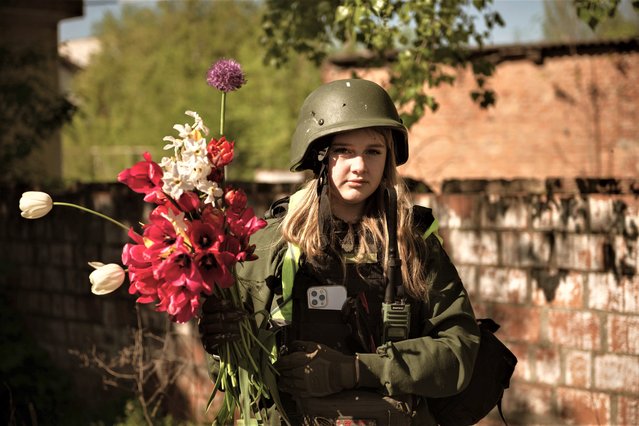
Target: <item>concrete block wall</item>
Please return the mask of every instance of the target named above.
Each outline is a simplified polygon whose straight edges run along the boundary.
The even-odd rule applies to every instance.
[[[418,203],[432,207],[440,222],[445,247],[455,263],[470,293],[478,317],[492,317],[502,326],[497,335],[508,344],[519,360],[513,381],[504,399],[504,410],[510,424],[601,424],[628,425],[639,424],[639,278],[637,271],[639,260],[639,182],[632,180],[549,179],[545,181],[533,180],[501,181],[447,181],[437,194],[422,194],[415,196]],[[492,418],[481,423],[498,424],[494,412]]]
[[[639,181],[571,179],[523,180],[448,180],[431,192],[414,193],[415,202],[431,207],[439,221],[444,243],[469,291],[478,317],[492,317],[502,326],[498,334],[520,359],[511,387],[504,398],[504,408],[509,424],[639,424],[639,248]],[[20,217],[17,205],[21,192],[30,188],[5,188],[0,203],[0,288],[9,293],[19,314],[56,363],[73,375],[82,395],[94,395],[103,391],[99,376],[81,367],[69,349],[88,351],[94,344],[100,352],[113,353],[130,343],[135,320],[134,300],[124,287],[110,295],[98,297],[91,294],[86,261],[118,262],[127,236],[117,227],[79,211],[56,207],[47,217],[31,222]],[[132,225],[144,219],[147,213],[141,198],[120,184],[83,186],[54,194],[54,199],[86,205]],[[201,348],[192,327],[178,329],[180,354],[191,354],[194,364],[200,363],[180,385],[185,403],[193,416],[200,414],[211,387],[204,375]],[[295,190],[293,185],[242,184],[258,213],[262,214],[272,200]],[[149,327],[166,328],[165,316],[143,308],[144,318]],[[481,424],[498,424],[493,415]]]

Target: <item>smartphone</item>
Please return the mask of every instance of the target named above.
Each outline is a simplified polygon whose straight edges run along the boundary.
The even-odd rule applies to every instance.
[[[337,285],[333,286],[315,286],[308,288],[307,292],[308,304],[308,309],[338,310],[341,310],[343,305],[347,298],[347,294],[346,287]]]

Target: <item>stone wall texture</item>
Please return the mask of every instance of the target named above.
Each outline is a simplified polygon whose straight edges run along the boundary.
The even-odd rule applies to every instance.
[[[504,411],[510,424],[639,424],[639,278],[637,274],[639,223],[639,181],[628,179],[607,180],[587,179],[520,180],[447,180],[434,192],[414,192],[415,202],[432,208],[439,221],[444,243],[469,291],[478,317],[492,317],[502,326],[497,335],[510,347],[520,360],[504,402]],[[19,216],[18,201],[23,188],[5,188],[0,203],[1,288],[10,296],[29,329],[61,368],[68,370],[85,396],[103,392],[99,372],[80,367],[76,356],[68,351],[89,352],[94,345],[100,353],[115,353],[130,341],[136,322],[134,298],[127,293],[126,285],[115,293],[100,297],[90,294],[88,261],[119,262],[122,245],[128,237],[115,226],[76,210],[57,207],[45,218],[29,221]],[[90,185],[52,194],[55,200],[80,203],[131,224],[143,220],[148,211],[139,196],[120,184]],[[181,408],[193,418],[201,418],[211,388],[194,328],[192,324],[174,329],[181,357],[191,357],[192,366],[176,386],[183,402]],[[293,186],[244,184],[249,198],[260,214],[272,200],[295,190]],[[165,327],[164,316],[148,310],[142,310],[149,326]],[[481,424],[499,424],[495,412]]]

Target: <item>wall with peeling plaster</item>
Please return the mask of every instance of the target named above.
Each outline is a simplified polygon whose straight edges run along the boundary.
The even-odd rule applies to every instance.
[[[414,194],[418,203],[432,207],[441,224],[445,247],[453,259],[471,295],[478,317],[492,317],[503,326],[497,335],[508,343],[519,359],[515,377],[503,403],[507,418],[517,424],[639,424],[639,276],[637,272],[639,257],[639,181],[631,179],[564,179],[522,180],[461,180],[447,181],[433,193]],[[494,416],[481,424],[499,424]]]
[[[639,180],[628,179],[523,179],[515,180],[448,180],[437,186],[413,182],[415,202],[432,208],[440,223],[444,243],[470,293],[478,317],[493,317],[501,326],[498,334],[520,359],[510,390],[506,394],[503,407],[510,424],[639,424],[639,213]],[[116,227],[78,211],[55,208],[46,218],[30,221],[20,218],[17,205],[23,188],[5,188],[0,203],[0,288],[8,292],[24,319],[59,366],[68,369],[87,396],[103,392],[98,374],[78,367],[78,359],[69,354],[69,349],[88,350],[95,344],[101,352],[114,352],[130,341],[130,329],[135,323],[133,299],[124,288],[103,298],[91,295],[86,261],[118,262],[126,235]],[[55,199],[86,205],[129,223],[137,223],[148,213],[139,196],[118,184],[83,186],[53,195]],[[273,199],[296,189],[291,185],[242,184],[257,211],[262,213]],[[207,381],[202,382],[203,363],[199,371],[193,371],[192,385],[184,390],[192,413],[200,409],[208,396]],[[202,361],[201,348],[191,330],[190,353],[196,363]],[[149,311],[143,313],[151,325],[162,327],[164,316]],[[501,424],[494,412],[482,425]]]

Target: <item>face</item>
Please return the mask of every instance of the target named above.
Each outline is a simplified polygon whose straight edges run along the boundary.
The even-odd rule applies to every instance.
[[[328,152],[328,172],[330,187],[330,196],[332,213],[339,218],[348,222],[356,221],[361,217],[366,200],[376,191],[383,177],[387,153],[387,145],[383,136],[379,133],[370,129],[360,129],[336,134]]]

